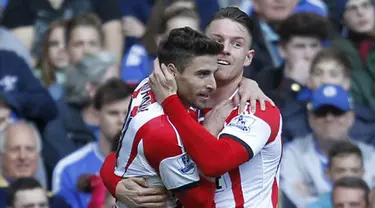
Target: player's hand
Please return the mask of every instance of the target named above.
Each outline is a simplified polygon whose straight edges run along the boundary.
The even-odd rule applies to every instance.
[[[147,182],[144,178],[126,178],[119,182],[116,188],[116,199],[127,206],[132,208],[136,208],[140,207],[145,208],[165,208],[167,205],[166,201],[168,197],[167,192],[164,188],[148,187]]]
[[[158,58],[157,57],[154,61],[154,70],[150,76],[149,77],[149,83],[157,101],[161,103],[168,97],[177,93],[177,84],[175,79],[171,72],[167,69],[167,67],[163,64],[160,66]]]
[[[222,129],[224,125],[226,119],[230,114],[234,108],[235,107],[234,103],[230,100],[224,100],[213,108],[209,113],[207,113],[204,119],[203,125],[210,133],[216,137]]]
[[[250,101],[251,110],[254,114],[255,113],[256,107],[256,102],[259,101],[261,110],[264,111],[266,107],[266,102],[270,102],[273,106],[275,106],[274,102],[267,96],[266,96],[255,81],[250,79],[244,78],[243,78],[239,86],[239,92],[236,94],[234,98],[235,104],[240,104],[240,113],[241,113],[245,112],[245,108],[247,104],[248,101]]]

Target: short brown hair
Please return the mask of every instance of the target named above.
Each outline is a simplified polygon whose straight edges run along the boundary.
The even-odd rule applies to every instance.
[[[216,20],[225,19],[229,19],[242,25],[246,28],[250,36],[250,40],[252,39],[252,35],[255,30],[255,26],[254,22],[247,14],[236,7],[227,7],[222,9],[221,9],[217,12],[215,14],[209,23],[207,27],[214,21]]]
[[[214,40],[209,38],[203,34],[188,27],[173,29],[165,39],[159,44],[158,53],[158,57],[161,63],[168,65],[169,63],[173,63],[176,67],[179,72],[183,72],[185,68],[190,62],[194,58],[198,56],[210,55],[215,56],[219,54],[223,50],[223,45],[219,44]]]
[[[318,65],[320,62],[327,61],[334,61],[338,63],[344,67],[344,74],[346,77],[350,77],[352,70],[351,64],[348,58],[345,53],[341,51],[334,48],[325,48],[316,54],[311,64],[311,68],[310,73],[311,75],[316,67],[317,63]]]
[[[100,110],[104,105],[119,101],[128,97],[131,96],[132,92],[133,92],[133,88],[132,88],[126,84],[121,80],[117,78],[112,78],[99,87],[95,95],[93,101],[94,108]]]
[[[104,34],[102,28],[102,24],[100,19],[96,14],[92,13],[86,13],[75,17],[67,22],[66,29],[66,43],[68,44],[71,38],[72,32],[74,29],[81,26],[92,27],[96,29],[100,37],[101,44],[103,44],[104,40]]]
[[[359,189],[365,192],[364,197],[365,197],[364,201],[365,200],[367,206],[369,205],[369,201],[370,189],[366,182],[363,179],[355,177],[343,177],[335,182],[332,190],[332,201],[334,201],[333,198],[333,194],[336,189],[341,187],[344,188]]]

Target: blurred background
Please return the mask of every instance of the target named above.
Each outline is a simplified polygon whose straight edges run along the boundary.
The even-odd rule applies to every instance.
[[[27,200],[6,196],[21,190],[38,189],[49,192],[46,199],[50,207],[71,207],[78,208],[113,207],[114,201],[103,185],[98,173],[105,157],[115,149],[132,91],[137,84],[152,72],[152,62],[156,56],[158,41],[172,29],[187,26],[203,32],[214,13],[223,7],[236,6],[249,15],[254,23],[252,46],[256,53],[251,65],[244,70],[244,76],[256,80],[261,88],[279,107],[283,116],[282,136],[284,145],[279,192],[280,208],[333,207],[330,193],[338,187],[357,190],[358,184],[344,178],[353,177],[365,183],[369,189],[375,186],[375,5],[372,0],[136,0],[0,0],[0,208]],[[375,200],[368,197],[369,202],[363,207],[375,206]],[[338,195],[349,196],[346,192],[334,193]],[[38,191],[26,195],[37,197]]]

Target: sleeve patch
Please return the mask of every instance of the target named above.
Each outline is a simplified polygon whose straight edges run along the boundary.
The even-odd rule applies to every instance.
[[[186,174],[190,175],[194,173],[196,168],[195,169],[195,164],[193,162],[187,154],[185,154],[181,156],[177,159],[179,166],[180,164],[180,168],[179,170],[182,174]]]
[[[196,165],[192,159],[185,153],[184,153],[177,156],[164,159],[160,164],[159,169],[160,175],[164,185],[169,190],[177,189],[199,181],[200,177],[199,178],[199,173]]]
[[[256,120],[256,119],[249,116],[241,115],[238,116],[231,120],[228,126],[236,128],[244,132],[250,132],[250,129],[252,125],[253,125]]]

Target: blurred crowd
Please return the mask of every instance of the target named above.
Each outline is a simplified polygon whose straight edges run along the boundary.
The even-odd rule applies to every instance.
[[[375,186],[375,3],[371,0],[136,0],[0,0],[0,207],[26,207],[25,203],[37,200],[40,206],[86,208],[113,207],[114,199],[106,190],[98,174],[105,157],[117,147],[116,143],[125,118],[132,91],[137,84],[151,73],[159,40],[173,29],[187,26],[202,32],[216,11],[226,6],[237,6],[252,18],[252,47],[256,53],[251,65],[244,70],[244,76],[256,80],[260,87],[280,108],[283,118],[283,133],[284,149],[280,175],[280,208],[307,208],[331,207],[342,200],[357,200],[361,208],[375,208],[375,194],[370,192]]]

